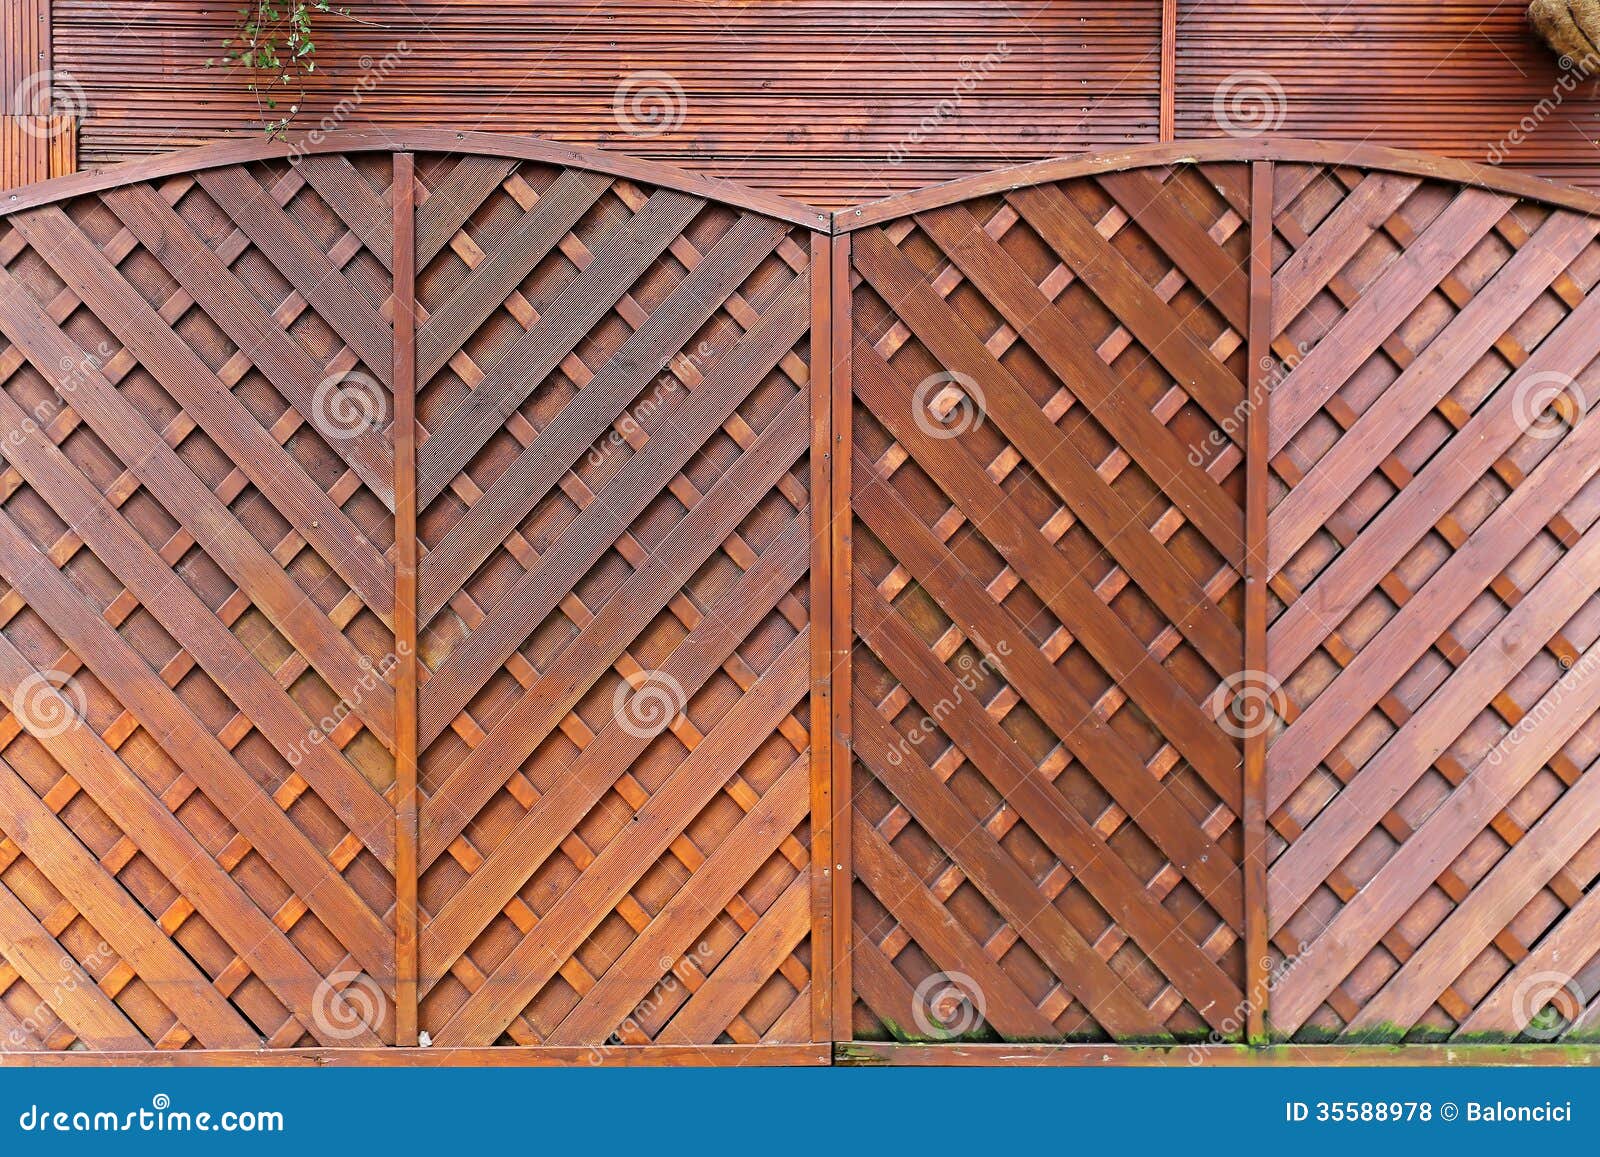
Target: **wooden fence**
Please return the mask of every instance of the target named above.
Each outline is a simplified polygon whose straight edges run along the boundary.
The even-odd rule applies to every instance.
[[[1600,334],[1587,299],[1600,274],[1600,202],[1586,194],[1424,157],[1300,143],[1237,141],[1031,166],[832,214],[626,158],[473,134],[426,132],[219,146],[20,190],[0,228],[0,991],[0,1051],[18,1060],[336,1055],[362,1059],[824,1063],[851,1060],[1020,1059],[1230,1059],[1229,1042],[1582,1040],[1600,1014],[1600,781],[1590,645],[1600,633],[1600,426],[1588,414]]]

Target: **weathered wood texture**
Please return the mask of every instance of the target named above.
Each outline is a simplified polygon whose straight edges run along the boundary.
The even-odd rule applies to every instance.
[[[820,204],[838,204],[924,185],[1015,161],[1157,138],[1159,3],[1112,8],[1085,0],[890,4],[795,0],[742,4],[623,0],[579,7],[568,4],[404,3],[381,0],[356,7],[359,22],[319,15],[319,68],[300,122],[310,129],[329,116],[341,127],[449,125],[596,145],[671,161]],[[236,72],[204,68],[230,30],[233,5],[155,0],[134,23],[94,0],[55,0],[58,66],[81,82],[87,98],[83,145],[85,167],[208,141],[229,132],[259,133],[257,104]]]
[[[129,185],[15,214],[0,222],[0,314],[5,503],[0,515],[0,695],[7,705],[0,756],[0,934],[8,1048],[206,1048],[385,1042],[393,984],[392,740],[392,476],[386,425],[390,363],[385,221],[373,224],[351,198],[333,207],[306,171],[276,162]],[[388,184],[389,158],[369,157],[345,176],[379,206]],[[368,1012],[353,1023],[342,1015],[358,1001]],[[369,402],[355,423],[344,402]]]
[[[811,233],[683,190],[514,158],[377,152],[229,164],[106,186],[0,217],[0,493],[0,1051],[377,1047],[429,1035],[441,1045],[804,1044],[813,1040],[810,685],[813,656],[811,503]]]
[[[57,85],[52,66],[51,0],[0,0],[0,189],[16,187],[75,172],[77,118],[74,109],[62,107],[56,88],[70,88],[71,84]]]
[[[410,150],[385,137],[235,146],[21,192],[0,221],[0,902],[0,1052],[378,1049],[428,1040],[465,1058],[512,1048],[531,1062],[814,1061],[819,1042],[1161,1041],[1586,1038],[1600,1014],[1598,583],[1600,201],[1449,161],[1298,141],[1167,147],[990,175],[824,218],[800,206],[616,156],[418,130]]]
[[[637,1043],[769,1043],[810,1041],[810,518],[809,496],[811,284],[809,236],[787,224],[690,195],[590,173],[488,158],[420,158],[418,380],[421,661],[421,1026],[439,1045]]]
[[[1011,1039],[1234,1037],[1244,988],[1240,744],[1211,709],[1223,686],[1242,666],[1243,404],[1248,301],[1248,167],[1227,163],[1124,171],[967,200],[853,232],[854,532],[855,971],[857,1035],[909,1039],[991,1034]]]
[[[1266,695],[1284,722],[1267,751],[1267,805],[1271,819],[1270,928],[1282,970],[1271,1001],[1274,1031],[1299,1040],[1332,1033],[1406,1038],[1581,1034],[1592,1026],[1600,973],[1594,880],[1600,871],[1596,667],[1600,422],[1592,413],[1600,349],[1600,220],[1483,188],[1325,166],[1280,165],[1275,179],[1272,350],[1276,378],[1269,428],[1272,490],[1268,553],[1271,599]]]
[[[1588,404],[1599,385],[1600,217],[1523,195],[1481,170],[1352,164],[1344,147],[1300,145],[1285,163],[1138,165],[1072,178],[1068,164],[869,207],[850,236],[853,257],[855,878],[852,964],[859,1039],[931,1040],[1268,1034],[1284,1039],[1583,1038],[1600,1014],[1596,744],[1600,430]],[[1256,815],[1266,884],[1240,883],[1241,816]],[[1239,589],[1242,568],[1267,588],[1254,611]],[[1262,763],[1240,786],[1237,737]]]
[[[1511,0],[1181,0],[1178,42],[1177,137],[1212,136],[1226,129],[1225,116],[1242,131],[1416,149],[1534,173],[1551,180],[1600,191],[1600,62],[1584,71],[1568,67],[1533,33],[1526,16],[1527,3]]]
[[[613,0],[595,5],[384,2],[357,6],[358,22],[322,16],[318,73],[300,123],[311,129],[328,117],[346,128],[440,124],[562,139],[653,156],[825,205],[843,205],[1023,161],[1160,139],[1214,137],[1229,130],[1365,141],[1499,163],[1569,183],[1600,189],[1595,81],[1565,85],[1556,59],[1526,27],[1525,4],[1499,0],[1385,0],[1355,4],[1230,0],[1147,0],[1109,5],[1079,0],[894,4],[783,0],[746,4]],[[83,120],[83,166],[91,167],[259,129],[256,102],[237,75],[207,67],[234,19],[234,4],[151,0],[136,21],[99,0],[54,0],[52,33],[57,67]],[[633,136],[617,114],[618,89],[628,77],[670,76],[632,85],[622,105],[658,116]],[[1170,9],[1172,37],[1163,44],[1163,14]],[[1003,43],[1005,59],[986,66]]]

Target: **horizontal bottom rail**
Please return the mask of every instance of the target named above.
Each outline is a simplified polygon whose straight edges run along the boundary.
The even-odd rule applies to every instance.
[[[1176,1045],[1142,1046],[1099,1044],[916,1044],[854,1042],[835,1045],[834,1063],[843,1066],[1171,1067],[1182,1067],[1453,1066],[1600,1066],[1600,1044],[1557,1044],[1277,1045],[1257,1047],[1242,1045]]]

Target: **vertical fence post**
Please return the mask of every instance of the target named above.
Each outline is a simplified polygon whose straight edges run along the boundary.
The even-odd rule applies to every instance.
[[[829,256],[831,267],[828,345],[832,450],[831,507],[828,518],[829,552],[831,568],[830,680],[834,688],[832,728],[832,880],[833,960],[832,1035],[835,1042],[852,1039],[853,982],[851,965],[853,872],[850,835],[853,812],[851,717],[853,628],[851,611],[852,569],[851,461],[852,447],[852,325],[849,233],[832,236]]]
[[[397,656],[395,786],[396,844],[396,1046],[417,1044],[418,1016],[418,782],[417,527],[414,310],[415,295],[414,155],[398,151],[393,157],[393,445],[395,481],[394,626]]]
[[[810,245],[811,309],[810,370],[812,433],[810,453],[811,537],[810,596],[812,614],[810,727],[811,731],[812,901],[812,1041],[832,1041],[834,957],[832,867],[835,834],[832,789],[834,687],[831,682],[833,577],[831,543],[833,446],[832,441],[831,236],[813,232]]]
[[[1273,163],[1257,161],[1251,169],[1249,286],[1246,460],[1245,608],[1245,667],[1247,680],[1267,680],[1267,572],[1268,408],[1271,388]],[[1264,728],[1250,727],[1244,740],[1242,862],[1244,877],[1247,1018],[1246,1035],[1251,1044],[1266,1042],[1271,969],[1266,901],[1267,891],[1265,781],[1267,734]]]

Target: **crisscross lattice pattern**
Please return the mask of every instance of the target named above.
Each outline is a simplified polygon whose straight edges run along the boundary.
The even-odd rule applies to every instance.
[[[302,164],[218,168],[20,213],[0,223],[0,416],[5,464],[0,480],[0,697],[10,707],[0,726],[0,1019],[8,1049],[233,1047],[383,1043],[393,1024],[378,1006],[364,1023],[344,1022],[329,994],[359,980],[376,1006],[393,999],[394,821],[385,794],[394,781],[393,608],[389,377],[387,156],[352,163],[336,156]],[[365,405],[360,422],[339,423],[330,390],[354,383]]]
[[[857,760],[853,969],[858,1037],[1145,1038],[1237,1032],[1241,998],[1240,745],[1211,710],[1221,684],[1242,665],[1242,380],[1248,309],[1248,170],[1222,166],[1114,173],[957,204],[854,233],[854,752]]]
[[[807,238],[782,223],[681,194],[587,173],[480,158],[420,163],[418,368],[421,658],[422,1023],[437,1044],[760,1043],[810,1040],[809,648],[810,257]]]
[[[1332,1034],[1462,1038],[1579,1032],[1593,1022],[1599,904],[1591,884],[1600,870],[1595,661],[1600,425],[1584,402],[1597,396],[1599,220],[1491,191],[1397,174],[1295,164],[1275,173],[1272,339],[1279,376],[1269,420],[1271,464],[1269,669],[1282,686],[1282,725],[1267,754],[1267,802],[1272,832],[1268,925],[1285,968],[1272,997],[1273,1028],[1302,1040]]]

